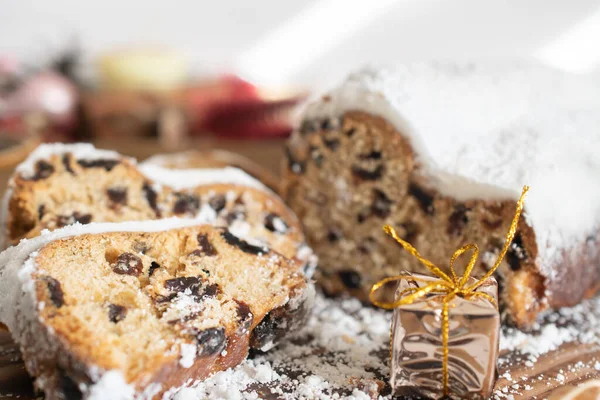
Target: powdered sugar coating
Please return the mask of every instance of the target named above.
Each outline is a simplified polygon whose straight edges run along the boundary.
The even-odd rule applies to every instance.
[[[231,167],[208,169],[184,169],[182,170],[170,169],[150,164],[140,164],[139,169],[144,175],[158,183],[172,188],[178,190],[202,185],[217,184],[232,184],[251,187],[271,193],[271,191],[259,181],[238,168]]]
[[[531,185],[531,190],[526,201],[525,216],[536,231],[539,253],[537,261],[547,276],[554,277],[551,265],[560,262],[561,251],[582,242],[600,227],[600,152],[600,81],[571,75],[538,65],[522,62],[498,63],[421,63],[389,68],[367,68],[350,76],[344,83],[319,100],[308,105],[302,118],[307,119],[338,117],[347,111],[358,110],[384,117],[410,140],[432,183],[444,194],[463,200],[474,198],[495,199],[517,199],[523,185]]]

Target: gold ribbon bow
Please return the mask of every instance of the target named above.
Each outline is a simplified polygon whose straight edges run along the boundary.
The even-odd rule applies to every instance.
[[[524,198],[530,187],[524,186],[522,193],[516,207],[516,211],[509,230],[502,250],[492,268],[480,279],[475,283],[469,286],[466,285],[471,275],[479,254],[479,247],[475,244],[469,244],[462,247],[455,252],[451,258],[449,265],[451,276],[449,276],[438,267],[428,260],[422,257],[412,245],[400,238],[392,227],[388,225],[384,226],[384,231],[391,236],[407,251],[416,258],[436,276],[441,280],[433,282],[410,275],[400,275],[386,278],[374,284],[370,292],[370,299],[375,306],[386,309],[393,309],[399,306],[411,304],[416,300],[432,292],[443,294],[442,323],[442,337],[443,359],[442,365],[444,396],[449,394],[448,380],[449,330],[449,305],[457,295],[468,300],[478,297],[483,297],[496,306],[496,300],[484,292],[476,292],[477,288],[492,276],[501,263],[514,237],[523,207]],[[375,292],[387,283],[407,279],[429,284],[419,288],[409,288],[402,291],[398,296],[398,300],[391,303],[377,301],[374,297]],[[455,272],[454,265],[456,259],[469,250],[474,250],[463,276],[459,278]]]

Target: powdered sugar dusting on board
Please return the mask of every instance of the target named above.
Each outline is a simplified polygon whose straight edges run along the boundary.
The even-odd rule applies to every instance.
[[[313,314],[307,326],[288,342],[268,353],[255,355],[237,367],[217,374],[193,387],[173,391],[176,400],[217,399],[392,399],[388,383],[389,331],[392,313],[364,306],[354,299],[330,299],[318,294]],[[600,359],[576,357],[553,368],[552,362],[544,358],[575,341],[600,355],[600,299],[593,299],[573,308],[546,314],[543,322],[530,335],[511,328],[505,328],[501,338],[500,377],[493,396],[499,399],[529,399],[535,394],[555,389],[573,378],[600,369]]]
[[[343,84],[329,93],[321,100],[308,105],[304,115],[305,119],[337,117],[347,111],[358,110],[384,117],[410,140],[432,182],[441,192],[463,200],[471,198],[517,199],[523,185],[528,184],[532,188],[526,201],[526,217],[536,231],[541,266],[550,277],[553,273],[550,264],[560,261],[561,251],[583,241],[600,227],[600,160],[597,156],[600,152],[600,80],[570,75],[539,65],[523,62],[491,63],[420,63],[391,68],[367,68],[350,76]]]

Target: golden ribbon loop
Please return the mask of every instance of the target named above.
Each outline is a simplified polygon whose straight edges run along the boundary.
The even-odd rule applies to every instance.
[[[438,267],[430,261],[421,256],[417,250],[409,243],[400,238],[394,229],[388,225],[384,226],[384,231],[393,238],[410,254],[419,260],[440,281],[431,281],[409,275],[400,275],[386,278],[374,284],[370,292],[370,300],[375,306],[386,309],[393,309],[403,305],[411,304],[418,299],[434,292],[445,295],[442,301],[442,341],[443,359],[442,366],[444,395],[449,395],[448,378],[449,304],[457,295],[467,299],[481,297],[496,305],[496,301],[486,293],[476,292],[477,288],[487,281],[498,268],[506,254],[515,235],[519,219],[523,209],[524,198],[529,189],[528,185],[524,186],[503,247],[495,263],[484,276],[470,286],[465,287],[476,264],[479,254],[479,247],[475,244],[468,244],[455,251],[449,262],[450,276],[445,273]],[[383,286],[391,282],[405,279],[428,284],[419,288],[409,288],[402,291],[394,302],[381,302],[375,299],[375,293]],[[458,277],[454,268],[455,261],[462,255],[473,249],[473,253],[462,277]]]

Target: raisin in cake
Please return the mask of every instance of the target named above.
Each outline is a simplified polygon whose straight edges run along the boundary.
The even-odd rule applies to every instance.
[[[139,165],[132,159],[111,151],[99,150],[88,144],[52,144],[41,146],[23,163],[17,167],[5,199],[5,219],[7,244],[15,244],[21,239],[37,236],[44,229],[51,230],[75,223],[112,222],[159,219],[173,216],[195,218],[202,222],[226,226],[239,237],[249,237],[263,242],[288,258],[297,258],[304,265],[312,254],[304,243],[304,237],[298,220],[279,197],[255,179],[235,168],[170,170],[153,165]]]
[[[273,251],[237,238],[224,228],[193,224],[197,221],[174,218],[158,221],[94,224],[67,227],[24,241],[0,254],[0,320],[7,325],[21,349],[27,369],[48,400],[79,399],[160,399],[169,389],[192,384],[216,372],[235,366],[245,358],[250,348],[266,350],[285,334],[297,330],[306,320],[314,299],[314,290],[294,262]]]
[[[446,266],[453,252],[466,243],[476,242],[482,251],[478,269],[480,275],[492,264],[502,246],[523,184],[531,186],[516,238],[497,275],[500,282],[500,297],[507,315],[520,327],[529,326],[544,308],[572,305],[595,293],[600,285],[600,254],[598,245],[600,224],[600,134],[600,96],[599,83],[536,65],[518,62],[489,64],[422,63],[387,69],[368,68],[349,77],[341,86],[308,105],[286,149],[284,198],[303,223],[308,241],[320,258],[318,281],[331,293],[348,291],[366,300],[371,285],[383,277],[397,274],[404,269],[427,272],[382,231],[383,224],[390,224],[425,257]]]

